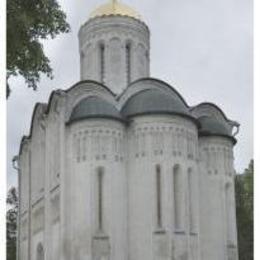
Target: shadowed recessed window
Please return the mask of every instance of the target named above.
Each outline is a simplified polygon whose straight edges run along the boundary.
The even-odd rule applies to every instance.
[[[97,215],[98,231],[103,231],[103,184],[104,172],[104,168],[102,167],[98,167],[97,170]]]
[[[128,85],[131,81],[131,45],[132,44],[128,43],[126,45],[126,71],[127,79],[127,83]]]
[[[162,228],[162,212],[161,195],[161,169],[160,165],[156,165],[156,205],[157,211],[156,209],[157,215],[156,213],[157,221],[157,228]]]
[[[102,42],[102,45],[101,43],[99,47],[100,61],[100,78],[102,83],[104,84],[105,70],[105,46]]]

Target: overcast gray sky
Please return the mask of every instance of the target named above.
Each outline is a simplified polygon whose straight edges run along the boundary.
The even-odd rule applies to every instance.
[[[190,105],[195,105],[204,101],[216,103],[226,114],[229,118],[240,122],[241,128],[238,138],[238,143],[235,148],[235,167],[238,172],[242,172],[253,156],[253,46],[253,32],[252,19],[253,5],[252,0],[136,0],[124,0],[122,1],[138,10],[149,27],[151,32],[151,76],[159,78],[169,83],[176,88]],[[105,0],[59,0],[60,4],[67,14],[67,18],[73,31],[69,34],[60,36],[54,40],[44,42],[45,50],[51,61],[55,76],[54,80],[43,78],[39,86],[39,90],[35,92],[26,88],[22,79],[15,79],[11,81],[12,93],[7,103],[8,115],[7,125],[8,129],[7,165],[8,186],[17,184],[17,173],[12,169],[11,162],[12,157],[18,153],[21,137],[28,134],[33,109],[36,102],[47,102],[51,91],[59,88],[64,89],[68,88],[79,80],[79,61],[77,33],[80,25],[86,21],[90,12],[97,6],[105,2]]]

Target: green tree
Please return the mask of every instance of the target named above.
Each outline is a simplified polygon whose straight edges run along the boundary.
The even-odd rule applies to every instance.
[[[44,54],[43,45],[39,40],[51,38],[55,38],[58,34],[69,32],[70,28],[69,24],[66,21],[66,14],[61,10],[60,6],[56,0],[7,0],[7,82],[10,77],[19,75],[23,77],[28,87],[36,89],[42,73],[51,79],[53,76],[53,72],[48,57]],[[10,87],[8,82],[7,84],[7,98],[10,93]]]
[[[254,230],[253,229],[254,224],[253,215],[253,191],[254,169],[254,163],[252,159],[247,169],[245,169],[244,173],[236,176],[235,182],[236,188],[236,211],[237,217],[238,237],[239,259],[242,260],[253,260],[253,251],[254,247],[253,234]]]
[[[16,188],[12,187],[8,192],[7,198],[7,202],[8,210],[6,216],[6,236],[7,256],[7,260],[16,260],[16,251],[17,231],[17,226],[18,206],[18,194]]]

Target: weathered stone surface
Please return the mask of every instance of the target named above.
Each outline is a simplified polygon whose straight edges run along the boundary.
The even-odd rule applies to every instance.
[[[235,123],[227,119],[223,112],[213,104],[206,103],[190,108],[178,92],[166,83],[156,79],[148,78],[137,81],[126,87],[130,82],[140,78],[149,76],[149,28],[142,22],[131,17],[113,16],[95,17],[81,27],[79,34],[81,61],[81,81],[66,91],[60,90],[52,92],[49,104],[37,104],[33,116],[30,135],[22,139],[19,157],[20,174],[19,183],[20,192],[18,260],[36,260],[44,253],[44,259],[53,260],[232,260],[238,260],[234,191],[233,147],[235,142],[232,132]],[[199,120],[202,116],[211,117],[228,130],[225,135],[215,132],[202,135]],[[154,98],[138,99],[139,110],[130,106],[129,100],[148,90],[162,94],[160,99]],[[70,120],[74,110],[80,103],[83,107],[90,100],[103,100],[108,106],[92,104],[79,109],[76,120]],[[104,52],[100,58],[100,46],[105,47]],[[162,107],[166,95],[168,104]],[[40,256],[37,250],[40,244],[42,248]],[[129,54],[127,45],[132,48]],[[124,111],[128,106],[128,113]]]

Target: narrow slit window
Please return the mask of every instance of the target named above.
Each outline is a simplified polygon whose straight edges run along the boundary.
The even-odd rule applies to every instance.
[[[126,46],[126,69],[127,79],[127,83],[128,85],[131,81],[131,47],[130,43],[127,43]]]
[[[98,202],[97,208],[98,226],[98,230],[101,231],[103,230],[103,185],[104,169],[101,167],[98,168],[97,177],[97,191],[98,199],[97,204]]]
[[[157,217],[157,226],[158,228],[162,228],[162,212],[161,195],[161,169],[160,165],[156,165],[156,199]]]
[[[104,83],[105,71],[105,48],[104,44],[100,44],[100,74],[101,82]]]

